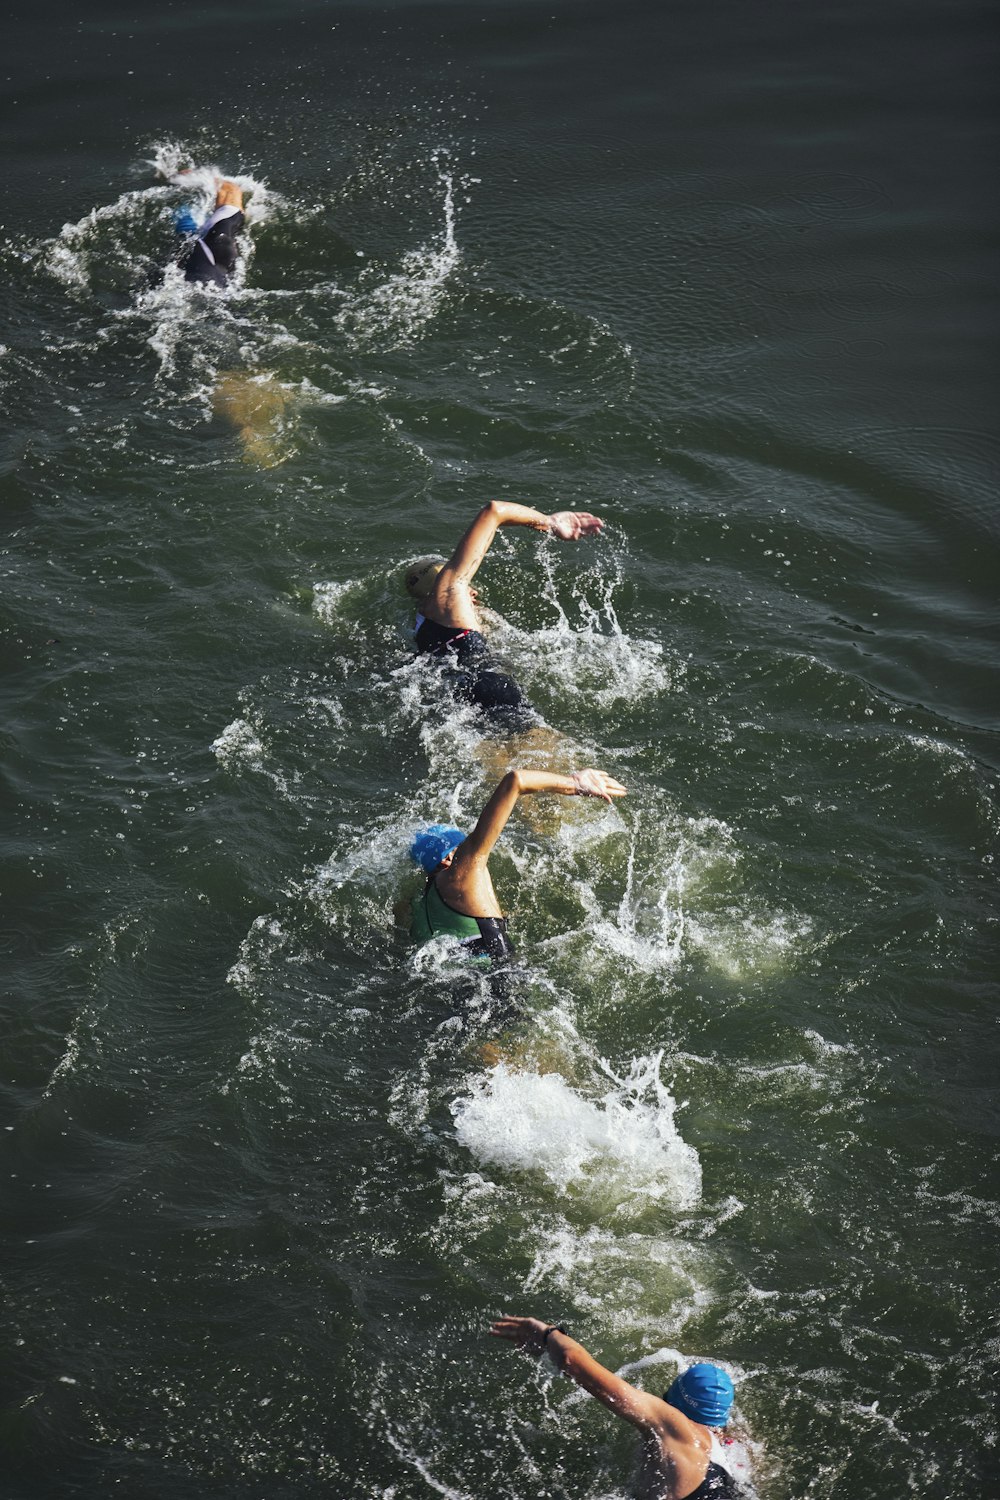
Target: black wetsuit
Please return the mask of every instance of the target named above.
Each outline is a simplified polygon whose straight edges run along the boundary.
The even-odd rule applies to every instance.
[[[718,1463],[711,1461],[708,1466],[705,1477],[696,1489],[687,1495],[683,1500],[741,1500],[742,1492],[733,1476]]]
[[[441,659],[449,668],[449,675],[455,695],[477,706],[491,722],[509,733],[518,733],[540,722],[515,680],[510,676],[495,669],[486,640],[480,632],[442,625],[419,615],[415,638],[418,651]]]
[[[243,212],[232,206],[224,206],[214,210],[200,229],[194,246],[184,261],[185,281],[226,287],[236,264],[237,254],[236,238],[245,223]]]

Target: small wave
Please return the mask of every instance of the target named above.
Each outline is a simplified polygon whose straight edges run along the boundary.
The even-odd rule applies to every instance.
[[[786,913],[759,914],[735,908],[720,914],[687,919],[685,937],[691,949],[699,951],[713,967],[735,979],[785,970],[799,960],[815,943],[814,926],[810,919]]]
[[[122,265],[130,268],[136,257],[136,248],[121,232],[136,225],[152,204],[159,208],[173,195],[168,187],[152,186],[123,193],[113,203],[97,207],[75,222],[64,224],[58,235],[36,247],[39,258],[52,275],[68,288],[79,291],[90,290],[94,271],[101,257],[112,256]]]
[[[254,920],[248,933],[241,943],[238,957],[226,976],[227,982],[249,999],[256,995],[259,974],[272,960],[275,954],[284,947],[288,937],[277,919],[269,916],[259,916]]]
[[[324,624],[331,625],[341,620],[341,607],[349,596],[359,594],[368,587],[366,580],[355,580],[316,582],[312,587],[312,611]]]

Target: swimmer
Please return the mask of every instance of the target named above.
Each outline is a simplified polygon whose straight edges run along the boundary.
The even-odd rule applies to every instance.
[[[226,287],[236,264],[237,254],[237,236],[244,224],[242,189],[232,181],[224,180],[219,183],[214,210],[199,227],[187,216],[178,220],[178,230],[194,233],[197,237],[194,245],[182,262],[186,282]]]
[[[599,534],[605,523],[593,514],[564,511],[548,515],[515,503],[492,501],[483,507],[446,563],[427,557],[412,564],[405,575],[406,588],[418,606],[415,631],[417,651],[442,659],[452,670],[452,683],[457,695],[475,704],[494,725],[514,734],[539,724],[538,717],[527,703],[515,679],[494,669],[477,609],[478,596],[470,585],[501,525],[524,525],[565,541]]]
[[[456,938],[474,958],[486,958],[494,965],[509,961],[513,954],[505,919],[496,896],[488,866],[490,855],[520,796],[538,793],[596,797],[608,802],[627,793],[625,788],[603,772],[587,768],[566,776],[525,769],[509,770],[494,791],[471,834],[467,836],[456,828],[436,824],[417,833],[409,852],[428,877],[424,891],[412,906],[411,937],[420,944],[442,934]]]
[[[661,1398],[642,1391],[605,1368],[561,1328],[534,1318],[503,1316],[492,1324],[490,1334],[507,1340],[537,1356],[547,1352],[566,1375],[615,1414],[638,1429],[644,1442],[637,1494],[643,1500],[738,1500],[742,1492],[727,1466],[718,1433],[727,1421],[734,1397],[733,1383],[725,1371],[712,1363],[693,1364],[679,1376]]]

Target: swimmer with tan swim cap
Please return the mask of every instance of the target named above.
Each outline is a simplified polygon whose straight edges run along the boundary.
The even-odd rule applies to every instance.
[[[472,582],[500,526],[525,526],[566,542],[600,534],[604,522],[590,513],[563,511],[549,515],[516,503],[492,501],[482,508],[447,561],[426,557],[412,563],[405,574],[405,586],[418,607],[415,636],[418,652],[438,658],[455,671],[453,681],[457,695],[476,705],[496,727],[516,733],[539,723],[514,679],[494,668],[483,632]]]

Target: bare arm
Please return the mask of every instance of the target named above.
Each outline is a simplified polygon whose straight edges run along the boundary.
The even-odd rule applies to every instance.
[[[559,1361],[562,1372],[622,1419],[643,1430],[656,1429],[669,1434],[675,1426],[683,1433],[684,1418],[659,1398],[639,1390],[600,1364],[573,1338],[534,1318],[502,1317],[491,1326],[490,1333],[537,1354],[547,1350]]]
[[[549,516],[532,508],[509,502],[492,501],[483,507],[468,528],[439,574],[425,602],[425,613],[439,623],[462,629],[478,629],[478,621],[470,588],[471,582],[486,555],[499,527],[503,525],[527,526],[564,540],[573,540],[600,532],[604,522],[589,513],[559,512]]]
[[[570,775],[557,775],[540,771],[518,769],[510,771],[504,776],[486,805],[473,831],[456,850],[436,879],[441,896],[460,912],[482,916],[500,916],[500,911],[488,869],[489,856],[520,796],[529,793],[549,792],[564,795],[594,796],[606,801],[625,795],[626,789],[604,773],[590,769],[578,771]]]
[[[456,852],[453,868],[463,860],[470,862],[486,862],[518,799],[525,794],[546,792],[570,796],[577,795],[597,797],[607,802],[626,793],[626,789],[604,773],[590,769],[563,775],[527,769],[515,769],[505,775],[488,801],[473,831]]]

